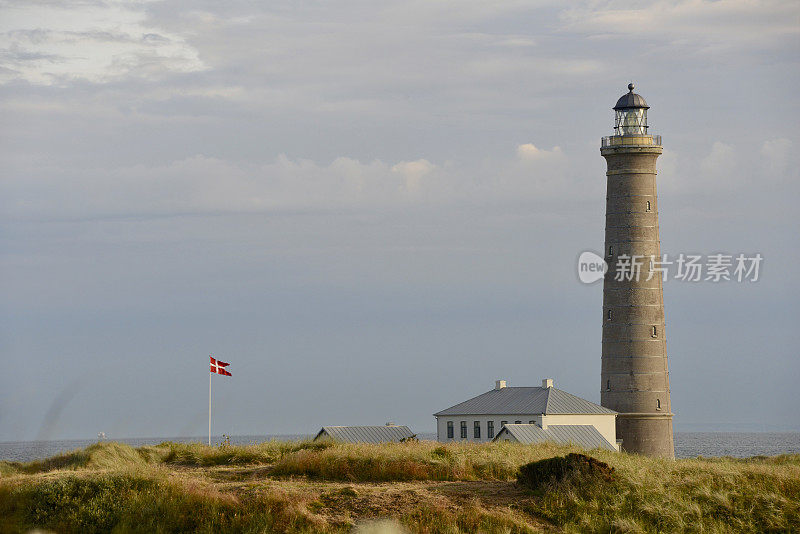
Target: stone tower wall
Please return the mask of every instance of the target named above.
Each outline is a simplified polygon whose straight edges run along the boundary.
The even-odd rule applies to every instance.
[[[656,173],[656,160],[663,150],[660,146],[602,147],[601,152],[607,162],[607,193],[605,246],[604,253],[609,269],[604,279],[603,300],[603,316],[601,405],[619,412],[617,423],[617,438],[623,440],[623,450],[653,456],[674,458],[671,405],[666,349],[666,338],[662,278],[656,271],[650,280],[650,257],[661,258],[660,251]],[[616,281],[616,266],[620,254],[641,256],[641,270],[638,279]]]

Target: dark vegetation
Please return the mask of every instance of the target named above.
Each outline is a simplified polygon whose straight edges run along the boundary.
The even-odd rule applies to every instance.
[[[615,481],[614,468],[603,462],[585,454],[571,453],[565,456],[559,456],[531,462],[520,467],[517,474],[517,483],[535,491],[539,491],[569,484],[580,488],[584,490],[589,488],[602,489],[610,487]]]

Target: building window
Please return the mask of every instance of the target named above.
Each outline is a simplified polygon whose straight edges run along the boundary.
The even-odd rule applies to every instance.
[[[651,202],[649,201],[647,201],[646,206],[646,211],[649,212],[651,211]]]
[[[480,421],[474,421],[474,427],[473,432],[475,440],[476,439],[480,439],[481,435],[481,432]]]
[[[493,438],[494,436],[494,422],[492,421],[488,421],[487,424],[487,438]]]
[[[660,399],[657,399],[657,410],[661,410],[661,403]]]
[[[612,311],[610,308],[607,312],[607,320],[610,321],[612,320]]]
[[[449,439],[453,439],[454,437],[454,425],[453,421],[448,421],[447,424],[447,438]]]
[[[656,338],[658,337],[657,330],[657,326],[653,325],[652,328],[651,337]]]
[[[609,390],[611,389],[610,384],[610,379],[608,379],[607,382],[606,389]]]
[[[460,424],[460,434],[462,439],[467,439],[468,435],[467,434],[467,422],[465,421],[461,421]]]
[[[502,421],[501,422],[501,430],[502,428],[502,427],[506,425],[508,422],[504,420]]]
[[[609,245],[608,250],[608,255],[610,258],[613,254],[613,246]]]
[[[514,424],[522,424],[522,421],[520,420],[516,420]]]
[[[535,424],[535,420],[531,420],[530,419],[529,424]]]

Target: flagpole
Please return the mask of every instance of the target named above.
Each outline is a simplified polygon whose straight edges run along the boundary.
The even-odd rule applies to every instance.
[[[209,372],[209,410],[208,433],[208,446],[212,445],[211,444],[211,425],[212,403],[212,374],[213,373]]]

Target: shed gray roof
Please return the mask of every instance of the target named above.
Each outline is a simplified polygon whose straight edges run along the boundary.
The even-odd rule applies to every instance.
[[[547,442],[552,442],[560,444],[573,444],[588,449],[602,448],[617,451],[615,447],[605,439],[601,433],[592,425],[548,425],[545,430],[534,424],[506,424],[492,441],[500,441],[506,432],[519,442],[527,444]]]
[[[511,415],[518,414],[522,415],[543,414],[616,414],[613,411],[556,388],[528,387],[505,387],[500,389],[494,389],[434,414],[434,416],[463,415]]]
[[[383,426],[324,426],[317,434],[313,440],[328,438],[337,441],[349,443],[374,443],[399,442],[404,439],[412,438],[416,435],[407,426],[389,425]]]

